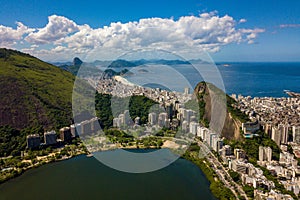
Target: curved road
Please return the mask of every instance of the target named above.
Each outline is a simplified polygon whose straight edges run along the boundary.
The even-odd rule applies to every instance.
[[[249,199],[244,191],[240,185],[239,185],[235,182],[233,180],[226,169],[225,168],[219,161],[218,159],[204,143],[199,140],[197,140],[199,147],[202,147],[207,150],[208,153],[206,157],[208,162],[209,161],[212,165],[213,167],[214,172],[215,171],[219,178],[225,185],[227,187],[233,192],[237,199],[238,199],[238,197],[237,190],[239,193],[239,195],[243,196],[246,200],[250,200]]]

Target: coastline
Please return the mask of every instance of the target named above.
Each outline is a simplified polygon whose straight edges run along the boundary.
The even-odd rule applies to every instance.
[[[36,164],[28,166],[29,167],[21,168],[22,169],[18,168],[16,170],[16,167],[13,168],[11,174],[7,176],[3,179],[0,179],[0,185],[12,179],[16,178],[20,176],[27,171],[37,168],[44,165],[56,162],[59,162],[67,160],[81,155],[85,155],[88,156],[88,154],[83,152],[81,153],[76,154],[69,156],[64,157],[57,159],[53,159],[45,161],[40,162]]]
[[[193,152],[186,152],[185,154],[180,156],[179,158],[187,160],[191,162],[198,167],[201,172],[202,172],[209,183],[210,190],[214,197],[217,199],[221,199],[219,198],[218,198],[218,194],[219,190],[215,190],[212,186],[218,184],[218,187],[220,182],[215,176],[214,178],[214,172],[207,166],[207,162],[205,160],[197,159],[193,154]],[[47,164],[64,161],[81,155],[85,155],[88,157],[93,157],[93,152],[88,152],[90,153],[84,152],[80,153],[67,156],[61,158],[45,161],[40,162],[34,165],[24,168],[20,170],[13,170],[17,173],[13,173],[12,176],[7,177],[5,180],[1,180],[0,185],[8,181],[18,177],[20,176],[27,171],[34,169]],[[132,147],[130,148],[122,148],[120,149],[129,150],[157,150],[162,148],[156,148],[152,147],[148,148],[136,148]]]
[[[236,199],[234,194],[231,191],[231,190],[226,187],[225,187],[224,183],[220,181],[216,174],[209,166],[210,165],[208,161],[204,158],[201,159],[194,155],[195,152],[186,152],[185,154],[180,157],[191,162],[197,166],[202,172],[206,178],[209,182],[210,190],[214,197],[219,200],[227,200],[227,199],[231,200]]]

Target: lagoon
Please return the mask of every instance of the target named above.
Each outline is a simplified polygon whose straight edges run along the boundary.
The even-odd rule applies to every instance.
[[[117,199],[128,200],[153,199],[162,200],[167,199],[178,200],[215,199],[209,189],[209,183],[200,169],[190,161],[181,158],[176,161],[167,167],[157,171],[148,173],[136,174],[121,172],[108,167],[93,157],[89,157],[82,155],[71,159],[59,162],[48,164],[35,169],[29,170],[19,177],[11,180],[0,185],[0,192],[1,200],[25,199],[41,199],[45,200],[60,199],[91,199],[112,200]]]

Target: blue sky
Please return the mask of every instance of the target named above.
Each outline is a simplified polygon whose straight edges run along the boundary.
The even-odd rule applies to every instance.
[[[181,0],[163,1],[154,0],[150,1],[138,0],[126,1],[122,0],[108,1],[87,1],[69,0],[61,1],[55,0],[33,1],[18,0],[14,1],[2,1],[0,13],[0,43],[1,47],[8,47],[29,52],[45,60],[54,60],[62,53],[71,55],[59,58],[62,60],[67,60],[75,56],[83,56],[90,49],[94,48],[88,43],[82,47],[72,45],[75,38],[70,36],[81,31],[89,35],[94,34],[103,37],[104,30],[94,31],[107,26],[115,31],[115,27],[109,26],[113,22],[120,22],[136,34],[136,27],[132,28],[128,22],[154,18],[174,20],[166,24],[176,22],[172,25],[166,25],[167,30],[178,26],[183,27],[180,31],[186,31],[185,36],[196,40],[209,34],[195,30],[207,20],[212,23],[214,16],[218,18],[218,23],[235,21],[234,27],[223,26],[229,30],[233,27],[237,32],[220,32],[221,30],[210,29],[216,36],[216,38],[210,37],[202,43],[207,44],[226,34],[227,39],[221,42],[211,44],[208,50],[212,58],[216,61],[300,61],[300,1],[254,0],[233,1],[207,0],[200,1],[191,0],[185,1]],[[59,29],[59,25],[67,24],[72,27],[70,32],[65,32],[60,35],[51,29],[45,28],[49,23],[49,16],[58,16],[50,18],[55,25],[51,28]],[[194,27],[182,26],[182,18],[187,16],[195,16],[200,18]],[[27,29],[21,27],[18,32],[16,22],[21,22]],[[105,44],[102,38],[97,42],[109,48],[112,44]],[[207,17],[198,17],[202,13],[210,13],[215,12]],[[113,49],[121,44],[114,42]],[[164,40],[170,36],[164,35],[161,40]],[[196,22],[193,17],[186,20]],[[226,14],[233,19],[225,19]],[[246,37],[255,33],[251,39]],[[37,33],[44,27],[44,32]],[[152,19],[151,24],[157,24]],[[164,21],[156,20],[160,23],[165,23]],[[138,39],[150,40],[144,37]],[[82,28],[86,24],[89,28]],[[7,36],[4,32],[9,33],[10,37]],[[61,23],[55,24],[59,19]],[[88,57],[94,59],[95,55]],[[52,35],[47,32],[52,30]],[[124,41],[123,37],[118,39]],[[230,34],[235,34],[232,38]],[[51,50],[56,48],[56,52]],[[127,34],[126,39],[130,38]],[[198,36],[194,37],[197,32]]]

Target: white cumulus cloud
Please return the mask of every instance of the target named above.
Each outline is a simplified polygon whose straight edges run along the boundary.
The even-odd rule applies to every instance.
[[[29,28],[20,22],[16,22],[17,26],[16,30],[11,27],[0,25],[0,46],[3,47],[12,47],[18,41],[22,39],[24,34],[30,33],[31,32],[35,30],[30,28]]]
[[[30,29],[21,24],[16,30],[8,27],[3,27],[11,31],[16,31],[20,34],[11,40],[19,40],[20,43],[25,41],[31,45],[39,45],[39,48],[31,48],[29,53],[39,56],[43,59],[51,60],[59,58],[64,59],[70,59],[75,56],[81,56],[90,60],[99,59],[114,59],[116,55],[135,49],[152,48],[162,49],[183,55],[192,55],[196,48],[210,52],[217,52],[225,45],[233,43],[253,43],[260,33],[264,32],[264,29],[238,28],[239,23],[246,23],[245,19],[236,20],[232,17],[228,15],[218,17],[217,12],[211,12],[209,13],[203,13],[197,16],[183,16],[176,20],[173,18],[148,18],[126,23],[116,22],[103,27],[96,28],[92,28],[87,24],[79,25],[66,17],[54,15],[48,17],[48,24],[44,27],[36,29]],[[23,40],[23,34],[28,35]],[[0,36],[2,39],[1,30],[0,25]],[[20,29],[24,29],[24,31],[18,31]],[[43,45],[48,47],[43,49]]]
[[[79,30],[78,26],[74,21],[70,20],[65,17],[61,16],[53,15],[48,17],[49,22],[48,23],[44,28],[40,28],[37,32],[33,32],[28,35],[25,39],[27,41],[31,43],[38,44],[42,44],[51,43],[56,41],[66,36]]]

